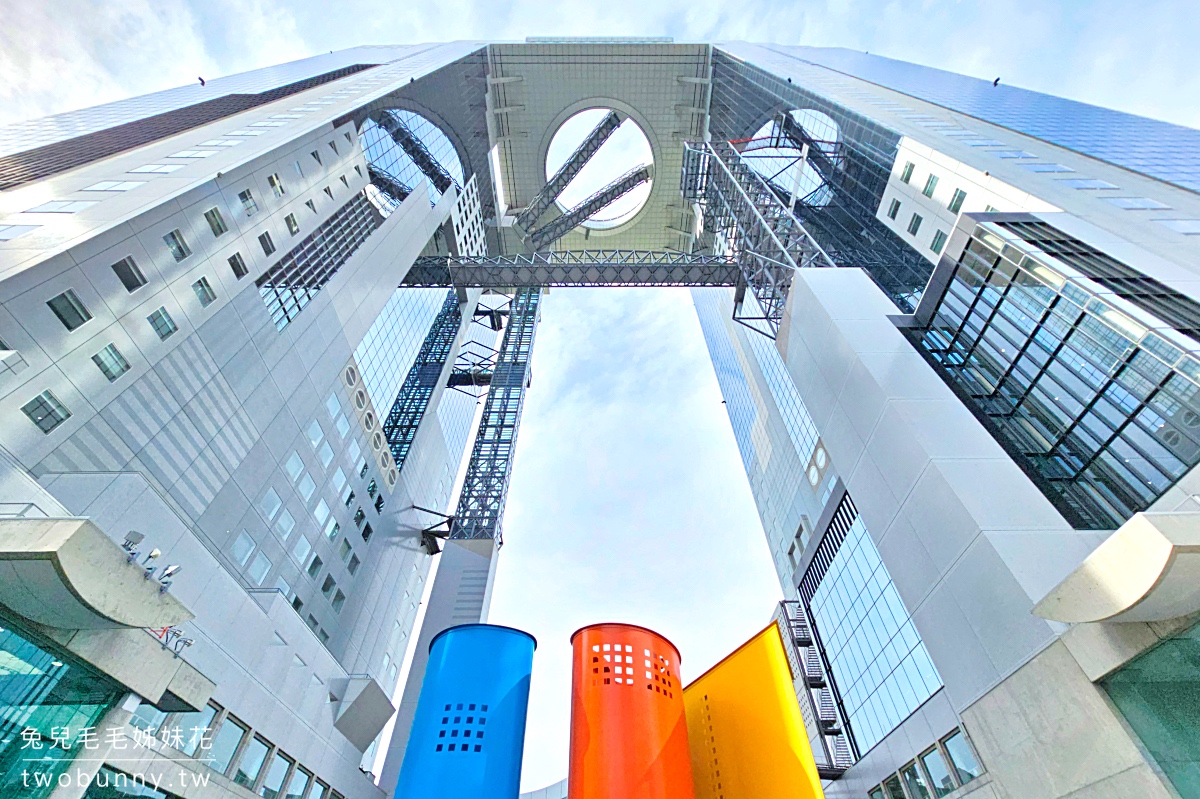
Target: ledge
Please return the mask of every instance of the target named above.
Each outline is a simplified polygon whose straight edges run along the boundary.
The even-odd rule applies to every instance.
[[[1116,531],[1034,607],[1033,613],[1043,619],[1068,623],[1100,622],[1156,622],[1189,615],[1200,610],[1200,513],[1166,513],[1145,512],[1136,514]]]
[[[32,622],[58,629],[87,630],[122,628],[163,628],[191,620],[194,614],[170,594],[161,592],[157,582],[145,579],[142,567],[128,562],[126,552],[89,520],[74,518],[29,519],[0,518],[0,603]]]

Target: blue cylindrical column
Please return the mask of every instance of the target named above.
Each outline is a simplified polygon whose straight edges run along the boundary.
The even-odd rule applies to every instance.
[[[396,789],[395,799],[514,799],[518,797],[532,663],[536,640],[529,634],[512,628],[483,624],[472,624],[448,628],[433,639],[418,704]]]

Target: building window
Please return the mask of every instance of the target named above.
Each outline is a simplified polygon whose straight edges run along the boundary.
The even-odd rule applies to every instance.
[[[323,560],[318,555],[314,555],[307,569],[307,574],[311,577],[315,579],[323,565]]]
[[[191,252],[184,239],[180,230],[176,229],[165,235],[163,239],[174,258],[178,263],[190,256]]]
[[[340,613],[345,603],[346,596],[340,589],[336,591],[332,600],[332,607],[335,613]]]
[[[362,176],[362,171],[360,166],[356,164],[354,168],[356,172],[361,179]]]
[[[46,390],[24,405],[21,410],[44,432],[48,434],[71,416],[70,412],[56,397],[50,390]]]
[[[954,213],[959,213],[966,198],[966,192],[961,189],[956,189],[948,206],[949,210]]]
[[[336,583],[334,579],[331,575],[326,575],[321,588],[321,592],[325,597],[330,597],[336,587]]]
[[[206,307],[215,301],[216,297],[215,293],[206,277],[202,277],[192,284],[192,288],[196,295],[202,307]]]
[[[47,304],[68,330],[73,331],[93,317],[71,288],[46,302]]]
[[[236,279],[241,279],[248,274],[248,269],[242,256],[238,253],[235,253],[227,259]]]
[[[940,799],[955,790],[956,785],[947,767],[940,750],[936,747],[922,754],[919,759],[925,771],[928,775],[935,799]]]
[[[340,176],[339,177],[339,178],[345,187],[349,188],[349,184],[347,179],[345,175],[344,174]]]
[[[919,215],[914,213],[911,218],[907,228],[908,234],[916,235],[920,227],[923,218]]]
[[[228,229],[220,211],[216,206],[204,212],[204,216],[209,225],[214,237],[218,237],[226,233]]]
[[[927,197],[932,198],[936,189],[938,178],[936,175],[930,174],[928,178],[922,193]]]
[[[277,531],[282,539],[286,542],[290,536],[295,526],[295,521],[291,514],[285,509],[280,514],[275,524]]]
[[[127,256],[111,266],[112,269],[127,291],[131,293],[147,283],[145,276],[137,265],[132,256]]]
[[[313,200],[310,199],[305,201],[305,205],[314,213],[318,213],[317,209]]]
[[[165,307],[161,307],[148,316],[147,319],[152,327],[161,340],[166,340],[178,329]]]
[[[353,517],[354,524],[357,526],[361,526],[365,518],[365,513],[361,507],[358,507]]]
[[[247,189],[239,192],[238,196],[245,212],[248,217],[252,216],[257,213],[259,209],[256,201],[254,198],[251,190]]]
[[[909,183],[916,165],[912,162],[906,162],[901,173],[900,178],[901,182],[905,183]]]
[[[363,526],[362,533],[362,538],[364,542],[369,542],[373,532],[372,526],[368,523]]]
[[[227,771],[234,756],[241,747],[242,742],[248,733],[248,727],[230,715],[226,717],[211,739],[211,743],[206,756],[207,764],[219,773],[223,774]]]
[[[128,191],[139,186],[144,185],[144,182],[136,181],[104,181],[82,189],[84,191],[123,192]]]
[[[51,201],[32,208],[27,209],[24,213],[61,213],[72,214],[90,207],[97,203],[94,201]]]
[[[897,199],[892,199],[887,214],[889,219],[895,220],[901,207],[901,202]]]
[[[261,586],[271,569],[272,564],[265,554],[260,551],[256,556],[253,563],[248,571],[248,576],[253,584]]]
[[[273,520],[283,505],[278,493],[272,487],[268,487],[260,502],[260,509],[268,521]]]
[[[292,236],[299,234],[300,227],[294,214],[287,214],[284,219],[287,229]]]
[[[844,495],[797,590],[808,609],[816,641],[823,652],[859,751],[865,753],[877,744],[941,687],[941,680],[869,534],[850,496]]]
[[[941,253],[947,239],[945,232],[941,230],[937,230],[935,233],[930,246],[931,250],[935,253]]]
[[[285,190],[281,179],[278,173],[272,173],[268,178],[268,183],[276,197],[283,197],[285,194]]]
[[[304,470],[304,466],[303,461],[296,451],[293,451],[289,457],[285,465],[285,470],[293,483],[300,477]]]
[[[298,490],[303,498],[307,502],[311,497],[315,490],[315,483],[311,477],[311,476],[306,473],[301,479],[298,486]]]
[[[374,507],[377,513],[381,513],[385,503],[384,497],[381,493],[375,500]]]
[[[358,569],[361,562],[357,556],[352,554],[346,568],[350,574],[354,575]]]
[[[302,178],[304,177],[303,171],[300,163],[297,159],[293,164],[297,177]]]
[[[231,549],[231,555],[234,561],[240,566],[244,567],[249,561],[249,559],[255,548],[255,544],[253,539],[246,530],[241,530]]]
[[[113,344],[110,343],[100,351],[92,356],[93,361],[109,381],[113,382],[130,369],[130,365]]]
[[[319,153],[316,149],[310,153],[319,166],[322,164],[321,158]]]
[[[962,785],[980,776],[982,771],[976,759],[969,743],[961,730],[956,730],[941,742],[948,756],[955,774]]]
[[[257,236],[265,255],[270,256],[276,249],[268,230]]]

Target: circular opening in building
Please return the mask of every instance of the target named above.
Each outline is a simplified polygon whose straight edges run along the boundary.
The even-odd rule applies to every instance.
[[[384,109],[373,112],[360,130],[360,140],[368,162],[371,184],[368,194],[382,212],[389,213],[423,182],[428,189],[431,204],[435,204],[451,186],[461,189],[464,183],[464,170],[455,148],[447,136],[432,122],[416,112],[397,109]]]
[[[579,112],[564,122],[555,133],[548,148],[545,167],[547,182],[551,179],[594,132],[608,136],[557,198],[557,204],[564,213],[576,208],[605,189],[624,179],[632,184],[630,188],[592,213],[581,225],[591,229],[610,229],[629,221],[645,205],[652,187],[649,171],[653,164],[653,154],[646,135],[637,123],[623,115],[610,120],[611,109],[595,108]],[[611,130],[618,118],[620,123]]]
[[[776,192],[789,201],[794,197],[796,204],[811,207],[824,207],[833,199],[833,191],[829,185],[827,172],[840,169],[840,131],[835,121],[824,113],[811,109],[789,111],[786,120],[782,115],[765,123],[751,138],[736,143],[747,163],[766,180]],[[806,158],[803,147],[807,144],[810,150]]]

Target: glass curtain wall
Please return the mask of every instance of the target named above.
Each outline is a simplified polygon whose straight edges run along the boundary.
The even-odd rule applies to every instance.
[[[45,799],[57,785],[57,777],[64,772],[83,747],[100,744],[98,726],[101,719],[125,694],[116,684],[93,673],[81,666],[66,661],[34,644],[4,622],[0,622],[0,795],[8,799]]]

